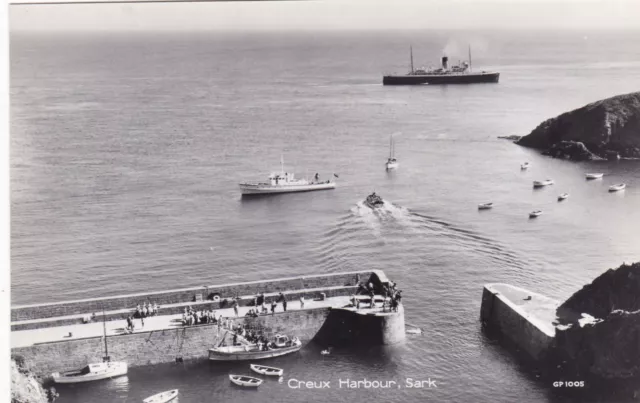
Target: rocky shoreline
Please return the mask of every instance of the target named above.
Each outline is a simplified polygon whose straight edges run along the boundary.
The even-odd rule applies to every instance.
[[[558,321],[555,345],[549,351],[547,357],[551,366],[587,377],[608,381],[615,380],[619,381],[640,380],[640,262],[629,265],[623,264],[618,268],[609,270],[574,294],[557,309]]]
[[[640,92],[634,92],[597,101],[543,122],[529,134],[518,139],[516,135],[500,137],[512,140],[519,145],[543,150],[543,154],[556,158],[560,158],[576,161],[611,160],[626,159],[640,159]]]

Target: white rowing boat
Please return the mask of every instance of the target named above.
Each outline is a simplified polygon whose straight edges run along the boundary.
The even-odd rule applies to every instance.
[[[484,204],[479,204],[478,207],[479,210],[484,210],[491,209],[493,207],[493,203],[482,203]]]
[[[603,177],[603,173],[586,173],[585,176],[587,180],[598,179]]]
[[[522,164],[521,165],[521,170],[525,170],[529,168],[530,166],[531,165],[527,162],[526,162]]]
[[[258,378],[250,377],[252,376],[237,375],[229,374],[230,381],[239,386],[248,387],[256,387],[260,386],[263,382],[263,380]]]
[[[149,397],[143,400],[143,403],[166,403],[171,401],[175,399],[178,395],[178,389],[173,389],[175,390],[171,390],[159,393]]]
[[[609,188],[609,192],[614,192],[618,191],[623,190],[626,188],[626,184],[622,183],[623,184],[618,184],[610,186]]]
[[[533,187],[536,188],[542,187],[555,184],[554,183],[554,180],[550,179],[545,179],[547,180],[539,181],[534,181],[533,183]]]
[[[271,376],[282,376],[284,371],[283,370],[283,369],[273,367],[265,366],[254,364],[250,364],[250,367],[253,371],[262,375]]]
[[[542,210],[534,210],[536,211],[532,211],[529,215],[530,218],[534,218],[539,216],[543,213]]]
[[[570,196],[569,195],[568,193],[564,193],[558,196],[558,201],[561,201],[566,199]]]

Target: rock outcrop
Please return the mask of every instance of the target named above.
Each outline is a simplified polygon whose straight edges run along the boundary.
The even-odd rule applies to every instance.
[[[549,353],[554,365],[564,365],[573,372],[587,374],[604,379],[622,380],[627,379],[640,379],[640,262],[630,265],[623,265],[616,269],[609,270],[581,289],[560,306],[557,311],[559,321],[565,324],[557,327],[555,345]],[[594,320],[584,322],[584,314],[592,316]]]
[[[519,145],[546,150],[547,155],[575,160],[632,158],[640,158],[640,91],[628,94],[619,95],[592,103],[543,122],[528,135],[515,142]]]
[[[12,358],[11,363],[11,389],[12,403],[47,403],[50,401],[46,392],[38,380],[27,370],[17,363]]]

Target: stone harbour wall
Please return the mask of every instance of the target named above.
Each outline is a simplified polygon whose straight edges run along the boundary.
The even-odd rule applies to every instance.
[[[111,311],[135,308],[136,305],[146,302],[154,302],[160,305],[174,304],[186,302],[196,302],[200,299],[205,301],[217,295],[222,299],[240,296],[250,296],[261,293],[283,292],[293,290],[324,288],[342,286],[354,286],[361,282],[373,281],[379,284],[379,278],[386,278],[382,272],[363,271],[357,272],[305,276],[279,279],[197,287],[175,290],[139,293],[119,296],[88,299],[56,303],[15,306],[11,308],[11,322],[92,313],[99,314],[102,310]]]

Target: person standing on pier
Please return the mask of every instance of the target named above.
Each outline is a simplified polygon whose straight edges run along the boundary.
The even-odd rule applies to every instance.
[[[238,305],[239,307],[238,301],[236,298],[234,301],[233,308],[236,316],[239,316],[239,310]]]
[[[275,312],[275,311],[277,304],[275,300],[272,300],[271,307],[271,313],[274,314]]]
[[[300,304],[301,308],[299,309],[304,309],[305,299],[304,301],[304,297],[302,294],[300,297]]]

